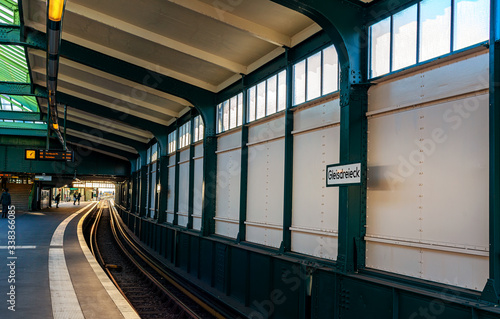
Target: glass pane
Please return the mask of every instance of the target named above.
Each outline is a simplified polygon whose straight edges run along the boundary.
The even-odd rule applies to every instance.
[[[331,93],[338,90],[338,58],[336,50],[334,46],[331,46],[323,50],[323,95]]]
[[[419,61],[424,61],[450,52],[451,30],[451,9],[450,0],[425,0],[420,3],[421,8],[420,19],[420,54]]]
[[[278,74],[278,106],[277,110],[280,111],[284,110],[286,107],[287,92],[286,89],[286,71],[283,71]]]
[[[231,129],[236,127],[237,125],[237,96],[234,96],[234,97],[230,99],[230,127]]]
[[[204,137],[204,126],[202,118],[200,116],[200,121],[199,136],[199,140],[202,140]]]
[[[311,100],[321,96],[321,52],[319,52],[312,56],[307,59],[307,100]]]
[[[195,142],[199,140],[199,116],[196,116],[193,121],[194,123],[194,140]]]
[[[267,80],[267,115],[273,114],[276,113],[277,105],[277,76],[275,75]]]
[[[294,65],[294,98],[293,105],[296,105],[305,102],[305,73],[306,61],[304,60]]]
[[[187,122],[186,125],[186,131],[187,141],[187,145],[191,144],[191,122]]]
[[[223,109],[222,108],[222,104],[220,104],[218,105],[217,122],[217,127],[218,133],[224,132],[223,131],[223,121],[222,123],[223,118],[222,113]]]
[[[243,94],[241,93],[237,95],[238,100],[237,115],[237,125],[240,126],[243,124]]]
[[[393,16],[393,60],[392,71],[397,70],[411,65],[416,64],[417,38],[417,5],[415,5]]]
[[[486,41],[489,39],[490,1],[486,0],[455,0],[454,21],[454,50],[458,50],[480,42]]]
[[[225,131],[229,129],[229,105],[228,101],[224,101],[226,102],[223,102],[223,131]]]
[[[254,86],[248,90],[248,122],[254,121],[255,120],[256,106],[256,87]]]
[[[256,119],[259,119],[265,116],[266,112],[266,83],[265,81],[260,83],[257,86],[257,110]]]
[[[390,17],[375,24],[370,27],[370,51],[371,59],[370,63],[371,71],[371,77],[376,77],[390,72]]]

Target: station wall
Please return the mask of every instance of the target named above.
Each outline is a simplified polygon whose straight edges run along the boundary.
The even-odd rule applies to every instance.
[[[488,277],[489,240],[488,235],[489,164],[488,99],[488,52],[482,51],[377,83],[369,91],[368,114],[368,188],[367,192],[366,263],[368,267],[471,289],[482,290]]]

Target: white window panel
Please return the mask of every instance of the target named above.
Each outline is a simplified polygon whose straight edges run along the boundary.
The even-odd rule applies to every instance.
[[[451,4],[450,0],[425,0],[420,3],[420,54],[419,61],[423,61],[431,59],[450,52],[451,20]]]
[[[417,57],[417,5],[415,5],[393,16],[393,60],[392,71],[396,70],[415,64]]]
[[[371,67],[371,77],[376,77],[390,72],[390,36],[391,38],[390,22],[391,18],[389,17],[375,24],[370,27],[370,36],[371,40],[370,42],[371,48],[370,46],[371,59],[370,63]]]

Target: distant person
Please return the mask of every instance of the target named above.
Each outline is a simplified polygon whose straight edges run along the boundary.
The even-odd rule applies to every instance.
[[[74,193],[73,196],[73,201],[74,201],[73,205],[76,205],[77,197],[77,193]]]
[[[60,193],[55,196],[56,207],[57,209],[60,201],[61,196]]]
[[[77,196],[78,205],[80,205],[80,203],[81,193],[78,193]]]
[[[8,188],[4,188],[0,199],[2,206],[2,218],[7,218],[8,208],[10,204],[11,206],[11,196],[8,192]]]

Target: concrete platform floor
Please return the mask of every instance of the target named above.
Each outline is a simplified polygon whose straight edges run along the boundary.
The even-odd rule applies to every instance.
[[[8,219],[0,219],[0,318],[48,318],[66,319],[71,318],[139,318],[117,291],[97,265],[83,242],[80,233],[80,241],[77,234],[79,221],[96,202],[81,202],[80,206],[69,202],[37,212],[21,212],[12,216]],[[11,249],[9,240],[14,240],[16,249]]]

